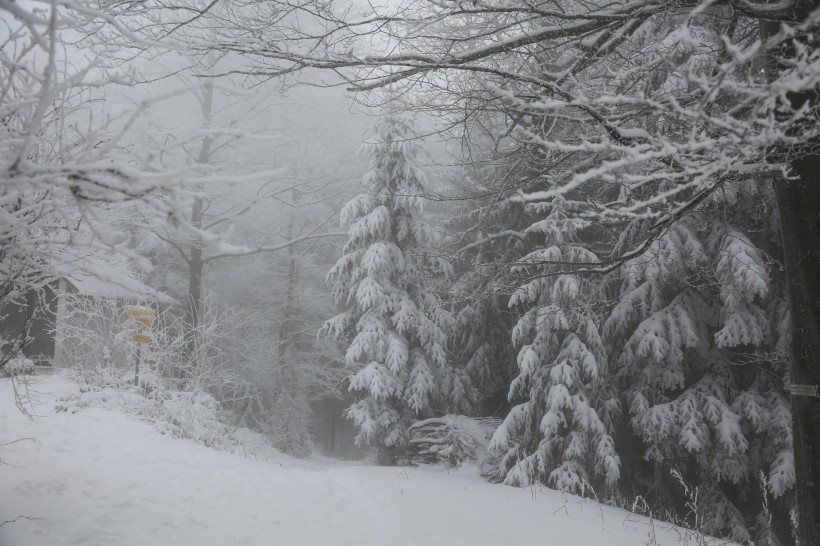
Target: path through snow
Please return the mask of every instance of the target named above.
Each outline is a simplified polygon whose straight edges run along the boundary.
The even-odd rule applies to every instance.
[[[649,543],[650,521],[624,512],[543,488],[521,489],[485,483],[472,467],[450,472],[442,468],[389,468],[318,461],[303,462],[275,453],[263,457],[216,451],[190,441],[160,434],[154,426],[118,410],[91,406],[74,414],[54,411],[58,395],[77,391],[78,386],[58,376],[38,378],[36,418],[31,422],[14,407],[8,380],[0,380],[0,505],[0,522],[22,515],[41,519],[20,521],[0,527],[0,546],[112,546],[355,545],[391,546],[430,545],[453,546],[545,545],[636,546]],[[679,532],[655,522],[658,544],[679,544]],[[34,438],[5,445],[18,438]]]

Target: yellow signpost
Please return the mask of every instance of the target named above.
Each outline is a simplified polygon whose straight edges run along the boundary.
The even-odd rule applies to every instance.
[[[156,316],[156,311],[148,307],[134,307],[126,310],[127,314],[135,321],[140,329],[145,328],[149,328]],[[137,343],[137,349],[135,369],[135,378],[134,382],[135,386],[139,385],[140,348],[140,344],[150,344],[152,340],[151,336],[145,333],[137,333],[132,335],[132,342]]]
[[[148,308],[131,308],[127,310],[127,314],[139,325],[145,327],[149,327],[156,316],[155,310]]]

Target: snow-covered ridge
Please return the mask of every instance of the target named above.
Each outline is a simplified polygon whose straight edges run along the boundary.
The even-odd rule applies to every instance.
[[[255,450],[220,451],[160,432],[156,426],[131,414],[98,392],[92,397],[82,397],[78,385],[58,375],[38,377],[32,387],[35,419],[30,421],[15,408],[9,380],[0,380],[0,522],[26,516],[0,526],[0,546],[122,545],[191,546],[218,545],[421,545],[464,546],[509,544],[580,545],[669,545],[693,543],[686,531],[620,510],[540,487],[518,488],[490,484],[479,477],[474,466],[449,471],[442,467],[399,468],[349,464],[320,459],[303,462],[256,445]],[[91,401],[83,405],[66,404],[71,400]],[[249,437],[241,436],[242,444],[254,444]]]

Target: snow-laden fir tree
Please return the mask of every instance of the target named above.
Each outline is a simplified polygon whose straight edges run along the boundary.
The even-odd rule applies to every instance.
[[[596,292],[594,285],[579,275],[570,273],[550,275],[541,267],[524,265],[516,267],[523,274],[534,272],[533,278],[521,286],[512,296],[509,305],[524,312],[513,330],[513,341],[521,347],[518,356],[519,373],[510,386],[509,397],[512,402],[517,402],[493,437],[489,448],[500,456],[499,475],[508,484],[524,486],[538,481],[563,490],[582,492],[589,486],[613,487],[619,479],[620,463],[608,427],[608,412],[598,405],[600,388],[606,372],[606,355],[590,303]],[[596,261],[596,255],[579,243],[579,232],[589,225],[587,221],[573,217],[573,209],[579,204],[559,197],[549,202],[528,204],[529,212],[544,217],[525,231],[543,240],[543,246],[529,253],[521,262],[536,264],[546,261],[564,263],[587,263]]]
[[[350,390],[358,400],[346,411],[359,427],[358,443],[381,447],[380,453],[388,463],[390,452],[406,444],[408,437],[407,427],[414,419],[425,416],[439,395],[438,387],[446,373],[446,325],[449,319],[433,294],[433,277],[449,272],[449,264],[429,254],[437,239],[435,231],[422,218],[423,173],[415,163],[419,150],[410,122],[397,115],[388,113],[374,125],[372,138],[364,145],[370,156],[370,169],[363,179],[369,191],[354,198],[341,211],[342,226],[349,226],[349,238],[341,257],[328,274],[336,304],[347,309],[324,324],[323,332],[348,343],[345,358]]]
[[[618,439],[618,448],[629,462],[629,495],[639,494],[670,507],[683,501],[680,480],[699,490],[698,513],[702,532],[753,541],[775,536],[763,511],[760,471],[765,475],[766,493],[774,497],[768,508],[780,516],[779,534],[788,538],[786,521],[794,479],[790,405],[785,391],[787,311],[781,286],[771,276],[766,247],[776,255],[777,245],[769,211],[753,211],[771,200],[766,189],[749,182],[734,191],[729,188],[700,211],[674,226],[643,255],[620,270],[619,301],[604,324],[604,337],[611,351],[616,384],[622,391],[627,424]],[[650,223],[634,222],[635,238]],[[679,503],[680,513],[688,512]]]

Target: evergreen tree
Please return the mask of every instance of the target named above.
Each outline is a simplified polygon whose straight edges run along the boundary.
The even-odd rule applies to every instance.
[[[627,492],[651,497],[667,506],[682,505],[681,481],[700,490],[698,511],[703,532],[747,541],[771,535],[765,514],[755,517],[762,508],[759,472],[764,472],[768,491],[778,502],[769,507],[783,517],[790,507],[789,491],[794,485],[790,410],[786,390],[785,360],[787,311],[781,286],[771,277],[763,244],[771,246],[772,234],[765,211],[756,220],[750,213],[753,200],[768,203],[766,192],[750,183],[737,192],[724,192],[721,198],[671,229],[643,255],[620,270],[619,301],[605,323],[604,332],[629,422],[619,440],[619,452],[629,453],[630,469],[634,490]],[[634,236],[640,237],[644,222],[633,223]],[[763,235],[757,245],[748,235],[756,232]],[[780,536],[788,536],[781,516]],[[640,447],[630,446],[629,435]]]
[[[406,444],[409,424],[416,418],[426,415],[439,394],[436,387],[446,372],[446,326],[449,318],[432,293],[431,276],[448,273],[448,262],[427,254],[438,240],[432,227],[423,220],[420,194],[423,190],[424,174],[415,164],[419,150],[409,121],[390,113],[375,123],[372,138],[365,144],[372,161],[363,182],[369,191],[354,198],[341,210],[342,225],[349,226],[349,238],[342,255],[327,277],[333,282],[332,293],[337,304],[347,308],[325,324],[323,330],[332,337],[349,342],[345,357],[350,389],[359,399],[346,411],[359,427],[358,442],[379,447],[383,462],[389,462],[391,451]]]
[[[523,313],[513,331],[513,341],[521,346],[518,356],[519,373],[510,386],[510,401],[518,401],[494,435],[489,447],[501,455],[499,474],[507,484],[524,485],[540,481],[563,490],[581,492],[589,485],[614,486],[619,478],[620,461],[606,423],[606,413],[599,413],[598,394],[606,369],[606,355],[589,300],[597,293],[594,284],[574,273],[544,275],[542,270],[513,294],[508,305],[522,309]],[[535,264],[546,261],[562,263],[585,263],[597,261],[596,255],[579,243],[579,232],[590,224],[574,217],[571,210],[579,204],[560,197],[547,202],[528,205],[528,211],[545,217],[525,230],[528,234],[543,237],[544,245],[528,254],[521,262]],[[523,265],[517,267],[523,274],[536,269]]]

